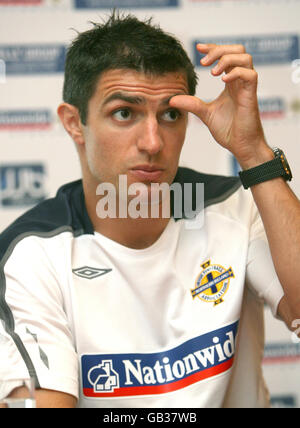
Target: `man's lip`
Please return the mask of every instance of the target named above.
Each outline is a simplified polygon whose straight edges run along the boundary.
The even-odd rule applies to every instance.
[[[164,171],[163,168],[157,166],[143,165],[138,165],[130,170],[131,174],[137,179],[143,181],[153,181],[160,180]]]
[[[141,165],[138,165],[130,169],[134,170],[138,170],[150,172],[158,171],[162,171],[164,169],[161,167],[156,165],[152,165],[145,164]]]

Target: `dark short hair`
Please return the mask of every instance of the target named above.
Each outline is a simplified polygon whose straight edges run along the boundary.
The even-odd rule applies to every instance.
[[[93,23],[93,29],[80,33],[72,43],[67,51],[65,67],[65,77],[63,91],[63,100],[77,107],[83,124],[86,124],[88,109],[88,103],[94,92],[102,72],[112,69],[132,69],[146,74],[161,75],[170,72],[181,72],[186,74],[189,94],[194,95],[196,90],[197,78],[194,67],[180,42],[173,36],[163,31],[159,26],[152,24],[152,19],[141,21],[132,15],[121,16],[118,12],[114,11],[104,24]]]

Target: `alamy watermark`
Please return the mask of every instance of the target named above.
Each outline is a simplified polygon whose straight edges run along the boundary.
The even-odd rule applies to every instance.
[[[170,185],[167,183],[151,183],[147,185],[140,182],[133,183],[128,186],[127,179],[127,175],[120,175],[116,186],[111,183],[105,182],[98,185],[96,190],[96,194],[101,197],[97,203],[96,208],[97,216],[102,219],[107,218],[129,218],[133,219],[144,218],[169,218],[172,216],[176,219],[184,218],[190,220],[186,224],[186,229],[195,229],[203,227],[204,215],[204,183],[182,183],[175,182]]]

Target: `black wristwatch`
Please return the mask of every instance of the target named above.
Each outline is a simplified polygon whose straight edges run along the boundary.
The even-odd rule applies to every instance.
[[[250,169],[239,172],[240,179],[245,189],[262,182],[270,180],[277,177],[283,177],[286,181],[290,181],[292,178],[292,173],[286,158],[282,150],[278,148],[272,148],[275,158],[269,161]]]

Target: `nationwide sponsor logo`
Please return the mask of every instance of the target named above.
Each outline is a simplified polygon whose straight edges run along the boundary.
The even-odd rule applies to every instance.
[[[205,262],[205,263],[201,265],[202,269],[196,280],[195,284],[195,288],[191,290],[191,292],[193,299],[196,297],[205,302],[212,302],[216,305],[223,302],[223,298],[228,289],[230,281],[230,278],[234,278],[234,274],[232,268],[226,269],[222,266],[217,264],[211,264],[210,260]]]
[[[232,365],[235,351],[235,344],[238,322],[234,323],[186,341],[182,344],[174,348],[155,353],[100,354],[81,355],[81,369],[83,393],[85,397],[101,398],[163,394],[168,392],[175,391],[225,372],[229,370]]]
[[[43,164],[11,164],[7,165],[0,165],[0,205],[3,207],[24,207],[37,204],[46,198],[45,183],[45,168]]]
[[[0,111],[0,131],[2,130],[6,131],[7,130],[33,130],[35,129],[40,130],[49,129],[52,123],[52,116],[50,110],[37,109],[39,110],[18,110]]]
[[[112,269],[99,268],[95,268],[87,266],[85,266],[75,269],[72,270],[73,273],[78,276],[87,279],[93,279],[97,277],[101,276],[112,271]]]
[[[28,45],[0,45],[0,58],[5,62],[6,68],[6,76],[15,75],[46,74],[59,73],[64,71],[64,67],[66,48],[62,45],[51,44],[47,45],[33,44]]]
[[[115,7],[126,8],[149,8],[172,7],[177,7],[179,4],[179,0],[75,0],[75,7],[84,9],[89,8],[111,8]]]
[[[113,368],[113,364],[112,360],[102,360],[101,364],[92,367],[87,374],[88,380],[93,387],[94,393],[105,392],[114,392],[115,388],[119,388],[119,376],[117,372]]]
[[[295,58],[299,58],[299,39],[297,34],[272,34],[271,35],[267,35],[227,37],[209,38],[202,37],[193,41],[194,61],[196,66],[200,66],[200,61],[204,55],[198,52],[196,48],[197,43],[200,41],[204,43],[227,44],[242,44],[250,55],[252,55],[254,65],[266,65],[291,63]]]

